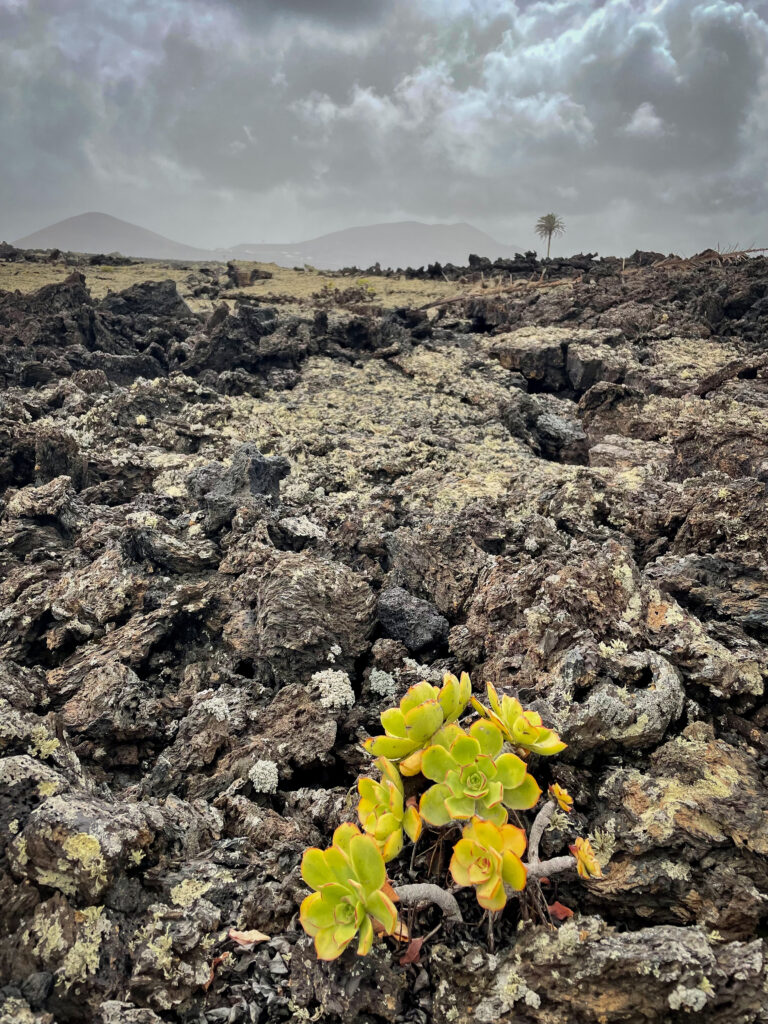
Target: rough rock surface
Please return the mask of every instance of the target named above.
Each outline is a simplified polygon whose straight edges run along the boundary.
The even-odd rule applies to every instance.
[[[416,311],[366,316],[327,307],[297,315],[252,302],[220,307],[208,318],[191,312],[170,282],[148,283],[94,302],[82,273],[32,294],[0,294],[0,1024],[129,1024],[302,1021],[527,1024],[768,1021],[765,940],[768,912],[768,718],[763,697],[768,661],[768,263],[657,270],[637,259],[630,274],[606,266],[604,274]],[[437,682],[447,668],[469,670],[479,695],[484,679],[538,709],[570,744],[562,756],[535,765],[539,781],[565,784],[576,799],[573,815],[555,819],[541,846],[552,857],[577,835],[591,836],[606,875],[585,884],[562,875],[536,902],[511,900],[491,941],[471,893],[457,892],[466,923],[439,931],[408,964],[392,941],[378,944],[370,957],[319,965],[297,922],[302,849],[327,843],[335,826],[353,816],[355,778],[368,765],[359,742],[376,730],[378,714],[421,677]],[[412,862],[416,878],[445,880],[447,860],[429,839]],[[411,914],[414,936],[440,925],[438,911]],[[263,931],[270,940],[244,945],[229,938],[229,929]],[[409,879],[410,852],[390,865],[395,882]],[[545,909],[557,902],[575,911],[563,922]]]

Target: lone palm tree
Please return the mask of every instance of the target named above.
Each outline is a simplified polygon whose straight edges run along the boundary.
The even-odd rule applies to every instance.
[[[542,238],[547,238],[547,260],[550,256],[550,248],[553,235],[562,235],[565,231],[565,223],[554,213],[549,213],[540,217],[536,224],[535,231]]]

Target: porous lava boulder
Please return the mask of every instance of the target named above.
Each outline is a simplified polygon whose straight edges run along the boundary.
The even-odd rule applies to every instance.
[[[447,638],[449,626],[448,620],[429,602],[416,597],[399,587],[388,587],[379,597],[377,608],[378,619],[386,636],[404,643],[409,650],[417,652],[429,647],[435,647]]]

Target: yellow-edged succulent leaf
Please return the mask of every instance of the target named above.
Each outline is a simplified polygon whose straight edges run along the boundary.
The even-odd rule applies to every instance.
[[[558,734],[552,730],[541,729],[539,735],[535,742],[531,747],[532,752],[536,753],[542,756],[553,756],[565,749],[567,746],[560,738]]]
[[[412,806],[408,806],[404,812],[403,821],[403,829],[412,841],[416,842],[419,838],[421,834],[423,826],[422,819],[416,807]]]
[[[384,893],[379,890],[374,892],[369,895],[366,901],[366,908],[371,916],[382,926],[387,934],[391,934],[394,930],[397,924],[397,911],[394,905],[391,901]]]
[[[426,701],[438,699],[439,693],[437,688],[425,681],[422,681],[409,688],[400,703],[400,709],[405,714],[413,708]]]
[[[504,850],[503,834],[501,830],[490,823],[475,817],[463,831],[463,836],[468,839],[484,848],[495,850],[500,853]]]
[[[493,824],[500,827],[508,822],[508,815],[503,805],[499,803],[493,806],[486,808],[485,813],[486,819]]]
[[[391,783],[402,793],[404,792],[402,780],[400,773],[395,765],[385,758],[379,758],[375,763],[382,774],[383,778]]]
[[[451,820],[451,815],[446,806],[446,800],[451,794],[447,787],[440,783],[429,788],[422,794],[419,807],[420,816],[429,824],[435,826],[442,826],[448,824]]]
[[[489,702],[493,711],[500,717],[502,716],[502,710],[501,705],[496,688],[492,683],[486,683],[486,690]]]
[[[332,853],[337,849],[348,854],[351,840],[361,834],[359,828],[351,822],[346,822],[336,828],[333,835],[332,846],[326,853],[328,854]]]
[[[476,801],[468,797],[460,796],[448,796],[445,801],[445,805],[452,819],[457,820],[467,820],[475,813]]]
[[[531,774],[526,774],[522,783],[517,787],[504,790],[504,802],[507,807],[513,810],[524,810],[531,809],[538,801],[541,794],[541,788]]]
[[[321,930],[332,926],[335,922],[333,907],[328,901],[323,901],[320,892],[313,892],[302,901],[300,908],[300,922],[307,933],[312,938]]]
[[[507,900],[506,894],[501,876],[497,876],[476,887],[476,894],[478,902],[483,908],[494,912],[500,911],[505,907]]]
[[[308,848],[303,855],[301,865],[301,876],[305,883],[311,888],[315,890],[335,879],[326,861],[325,852],[317,848]]]
[[[419,749],[399,762],[399,769],[403,777],[412,777],[420,773],[422,766],[423,750]]]
[[[443,726],[444,722],[442,707],[437,701],[427,701],[412,709],[404,716],[408,737],[415,745],[420,746],[428,740]]]
[[[482,753],[495,759],[501,753],[504,740],[502,733],[494,723],[488,719],[481,718],[473,723],[469,728],[468,733],[479,743]]]
[[[396,831],[390,832],[383,840],[379,841],[379,845],[384,861],[388,862],[399,856],[404,846],[403,833],[402,828]]]
[[[603,874],[593,849],[589,840],[584,838],[578,837],[573,845],[570,846],[570,851],[576,859],[576,865],[579,876],[585,879],[592,878],[601,878]]]
[[[442,782],[448,773],[455,768],[456,764],[449,750],[440,745],[432,745],[424,752],[422,760],[422,772],[427,779],[436,782]]]
[[[514,854],[518,859],[522,858],[527,846],[527,837],[524,829],[509,825],[505,825],[501,830],[502,834],[503,848],[505,854],[508,853]]]
[[[361,956],[367,955],[370,951],[372,946],[374,935],[373,925],[370,918],[367,914],[363,919],[359,930],[357,954]]]
[[[410,754],[413,750],[413,744],[410,739],[385,735],[370,738],[364,741],[364,746],[367,751],[377,757],[382,756],[393,760],[397,760]]]
[[[374,892],[382,887],[386,881],[386,870],[382,855],[375,841],[367,835],[359,835],[352,838],[350,844],[350,856],[355,873],[366,894]]]
[[[513,790],[523,785],[527,772],[527,767],[525,762],[514,753],[501,754],[496,760],[495,764],[497,773],[496,777],[501,783],[505,790]]]
[[[471,698],[471,682],[468,673],[464,672],[459,679],[451,673],[445,673],[443,680],[443,685],[440,690],[438,699],[443,710],[444,720],[448,723],[454,721],[463,713]]]
[[[381,713],[380,717],[381,723],[387,734],[393,737],[407,738],[408,733],[404,712],[399,708],[390,708]]]
[[[459,765],[464,766],[468,765],[477,760],[481,753],[480,745],[477,740],[466,734],[457,737],[451,746],[450,751],[451,756]]]
[[[519,891],[525,888],[527,877],[527,872],[519,856],[510,851],[505,851],[502,856],[502,878],[505,884],[509,885],[513,889]]]
[[[573,799],[566,789],[556,783],[549,786],[549,791],[550,795],[560,808],[562,810],[567,813],[571,812],[573,805]]]
[[[352,939],[349,939],[345,942],[339,942],[335,935],[335,927],[331,927],[318,932],[314,937],[314,943],[316,952],[318,959],[326,961],[337,959],[341,954]]]

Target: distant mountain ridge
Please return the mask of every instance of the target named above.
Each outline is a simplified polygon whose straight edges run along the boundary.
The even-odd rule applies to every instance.
[[[444,224],[426,224],[415,221],[377,224],[340,230],[305,241],[293,243],[248,243],[212,251],[179,243],[149,230],[103,213],[85,213],[56,223],[15,241],[17,247],[31,249],[58,249],[87,253],[120,253],[125,256],[186,261],[204,261],[234,259],[268,262],[290,267],[308,264],[322,270],[334,270],[349,266],[366,268],[377,263],[383,268],[417,267],[436,262],[464,265],[470,253],[491,258],[512,257],[521,248],[500,243],[486,233],[466,223]]]
[[[15,241],[16,247],[28,249],[46,249],[57,248],[68,251],[96,254],[118,252],[125,256],[188,261],[207,261],[216,258],[212,252],[177,242],[151,231],[107,214],[91,212],[68,218]]]
[[[435,262],[465,265],[470,252],[491,258],[513,257],[521,248],[500,243],[483,231],[465,223],[431,225],[413,221],[406,221],[343,229],[304,242],[277,244],[241,244],[228,251],[236,258],[289,266],[309,264],[319,269],[335,270],[347,266],[366,268],[378,263],[383,267],[416,267]]]

